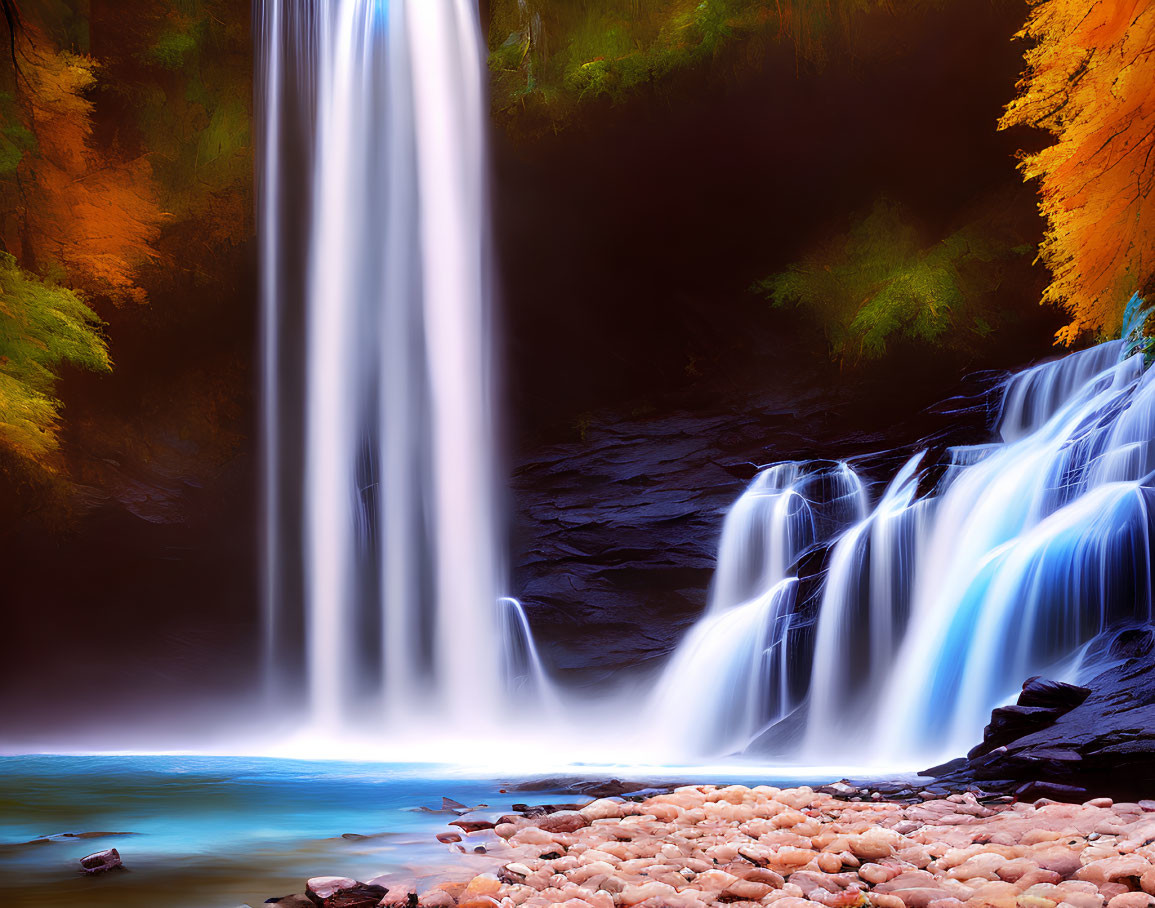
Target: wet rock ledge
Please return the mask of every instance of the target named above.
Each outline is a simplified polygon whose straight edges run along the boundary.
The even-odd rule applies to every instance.
[[[1083,687],[1037,678],[1028,679],[1016,704],[995,709],[982,741],[965,756],[926,771],[939,785],[954,789],[976,786],[988,791],[1013,794],[1022,800],[1045,796],[1065,801],[1083,801],[1093,793],[1121,799],[1144,797],[1155,792],[1155,632],[1147,627],[1122,630],[1106,643],[1101,658],[1101,671]]]
[[[349,891],[348,898],[329,880],[310,881],[310,901],[321,908],[506,908],[563,905],[571,908],[701,908],[714,905],[749,906],[777,904],[781,908],[1146,908],[1155,902],[1155,801],[1116,803],[1104,797],[1073,805],[1045,799],[1015,803],[1006,798],[983,804],[971,791],[914,803],[844,800],[846,793],[797,788],[692,786],[637,801],[600,798],[576,810],[502,817],[494,829],[476,833],[497,860],[495,871],[440,885],[418,895],[402,887],[373,901],[377,891]]]

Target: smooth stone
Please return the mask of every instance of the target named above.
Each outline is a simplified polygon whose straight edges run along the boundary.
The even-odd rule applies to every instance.
[[[449,823],[448,825],[457,827],[467,834],[471,834],[480,831],[495,828],[497,824],[491,821],[478,819],[458,819]]]
[[[353,888],[357,885],[357,881],[350,878],[331,876],[311,878],[307,883],[307,892],[311,897],[322,900],[333,896],[341,891]]]
[[[547,815],[536,823],[543,830],[554,833],[571,833],[590,825],[588,819],[580,811],[564,810]]]
[[[1155,897],[1145,892],[1127,892],[1114,896],[1107,904],[1107,908],[1150,908],[1155,902]]]
[[[416,892],[406,892],[402,890],[398,890],[395,894],[391,893],[382,898],[378,904],[378,908],[418,908],[418,897]]]
[[[418,903],[421,908],[453,908],[456,904],[456,900],[447,891],[440,889],[433,889],[419,896]]]
[[[124,867],[121,857],[117,849],[113,848],[88,855],[80,859],[80,864],[84,872],[90,874],[97,874],[117,869],[123,869]]]
[[[375,908],[388,891],[384,886],[362,883],[349,878],[330,876],[312,878],[307,882],[306,891],[313,903],[321,908]]]

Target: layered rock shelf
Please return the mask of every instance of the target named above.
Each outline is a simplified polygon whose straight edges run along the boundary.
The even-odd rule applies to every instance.
[[[638,801],[599,798],[578,809],[501,817],[494,828],[467,834],[462,847],[482,844],[495,860],[494,871],[439,885],[419,894],[402,885],[390,888],[378,905],[428,908],[694,908],[777,904],[778,908],[1145,908],[1155,904],[1155,800],[1121,804],[1104,797],[1073,805],[1045,799],[1027,802],[966,792],[908,803],[881,800],[838,789],[692,786]],[[328,902],[313,891],[313,902],[325,908],[348,904],[330,885]]]
[[[1117,634],[1102,657],[1103,670],[1083,687],[1029,678],[1016,704],[994,710],[983,741],[963,757],[925,771],[940,785],[953,789],[975,785],[985,790],[1015,794],[1020,798],[1051,797],[1066,801],[1083,801],[1092,794],[1135,799],[1155,792],[1155,691],[1150,680],[1155,676],[1155,637],[1150,628],[1131,628]]]

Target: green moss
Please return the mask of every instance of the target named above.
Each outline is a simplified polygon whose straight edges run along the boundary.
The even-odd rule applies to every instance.
[[[38,460],[56,447],[56,426],[60,405],[54,394],[58,368],[65,363],[94,371],[109,371],[111,366],[101,320],[74,292],[46,282],[20,269],[12,255],[0,252],[0,443],[25,456]]]

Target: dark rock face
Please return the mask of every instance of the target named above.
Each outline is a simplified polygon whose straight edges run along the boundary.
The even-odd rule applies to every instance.
[[[974,760],[1034,732],[1051,726],[1061,717],[1084,702],[1091,692],[1088,688],[1033,677],[1025,682],[1017,704],[995,709],[992,713],[991,722],[985,729],[983,741],[968,753],[968,759]]]
[[[1013,791],[1021,800],[1045,797],[1071,802],[1101,795],[1132,801],[1151,796],[1155,785],[1155,628],[1130,628],[1116,633],[1103,658],[1102,670],[1085,688],[1030,678],[1016,706],[995,709],[983,743],[966,757],[925,772],[952,786],[974,783],[988,790]]]
[[[612,671],[646,669],[670,651],[705,607],[724,514],[761,466],[781,461],[854,458],[855,469],[868,480],[889,480],[915,446],[988,439],[990,422],[984,399],[997,375],[975,375],[962,386],[940,391],[947,403],[921,413],[891,387],[867,381],[830,386],[811,373],[801,373],[791,379],[777,379],[773,392],[757,398],[712,398],[708,409],[688,400],[653,417],[605,412],[583,428],[583,440],[540,447],[522,456],[514,472],[513,486],[517,511],[513,594],[523,602],[541,652],[554,672],[596,682]]]
[[[751,429],[718,416],[708,419],[687,414],[650,421],[625,422],[590,429],[584,443],[550,446],[522,462],[515,473],[525,550],[515,576],[517,593],[531,617],[537,639],[546,646],[556,670],[612,669],[653,659],[668,652],[705,605],[723,511],[757,469],[751,463],[741,469],[742,454],[727,458],[722,449],[746,447],[733,441]]]

